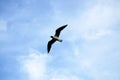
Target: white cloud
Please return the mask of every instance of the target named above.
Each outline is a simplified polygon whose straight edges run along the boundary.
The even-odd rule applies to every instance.
[[[94,30],[96,31],[92,30],[94,31],[89,31],[84,33],[82,36],[84,39],[89,40],[95,40],[100,39],[112,34],[112,31],[108,30],[96,30],[98,31]]]
[[[81,80],[83,79],[78,79],[78,77],[74,76],[69,76],[57,74],[57,76],[55,76],[51,79],[49,80]]]
[[[0,31],[6,31],[7,29],[7,22],[5,20],[1,19],[0,20]]]
[[[10,41],[11,39],[11,35],[7,33],[7,21],[3,19],[0,19],[0,41],[6,42],[5,41]],[[9,39],[10,40],[8,40],[8,39]]]
[[[56,61],[51,61],[54,60],[55,56],[51,56],[45,53],[46,54],[43,54],[38,51],[34,49],[30,49],[29,52],[29,54],[25,56],[21,56],[20,55],[19,60],[21,64],[21,71],[22,73],[20,74],[25,74],[27,75],[23,78],[25,78],[26,76],[27,80],[81,80],[83,79],[79,79],[78,76],[72,75],[68,72],[70,71],[64,70],[64,68],[62,68],[58,67],[61,69],[54,69],[54,67],[49,67],[51,66],[47,64],[53,63],[52,64]]]
[[[82,13],[82,15],[80,11],[80,13],[78,13],[77,17],[74,17],[69,26],[70,26],[69,29],[69,30],[68,34],[65,34],[68,35],[69,34],[71,36],[67,36],[67,40],[68,38],[70,42],[72,40],[75,41],[81,39],[81,38],[85,40],[96,40],[101,39],[105,36],[108,36],[112,34],[113,31],[114,33],[113,29],[116,23],[120,18],[120,16],[117,14],[120,13],[120,12],[117,5],[115,6],[116,5],[111,5],[98,3],[97,4],[93,4],[93,5],[86,8]]]
[[[47,64],[50,59],[50,57],[46,54],[42,54],[36,50],[32,49],[30,49],[30,54],[29,55],[20,57],[20,61],[22,66],[21,66],[23,71],[27,74],[29,79],[27,80],[45,80],[46,78],[45,79],[46,76]]]

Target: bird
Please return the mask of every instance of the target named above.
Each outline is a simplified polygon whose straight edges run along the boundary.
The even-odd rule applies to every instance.
[[[47,48],[48,54],[50,50],[53,43],[57,41],[62,42],[64,40],[60,39],[59,40],[60,33],[64,28],[68,26],[67,24],[65,25],[64,25],[56,29],[55,34],[54,36],[49,36],[52,38],[49,42],[48,40]]]

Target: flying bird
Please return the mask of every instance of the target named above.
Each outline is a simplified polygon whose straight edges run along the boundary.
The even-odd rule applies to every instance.
[[[48,54],[50,50],[53,43],[57,41],[62,42],[62,39],[59,39],[60,32],[66,27],[69,25],[64,25],[62,26],[57,29],[56,28],[55,35],[54,36],[50,36],[52,39],[48,42],[47,47],[47,48]]]

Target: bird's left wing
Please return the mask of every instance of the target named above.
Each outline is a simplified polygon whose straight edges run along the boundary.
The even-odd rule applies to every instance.
[[[52,45],[52,44],[57,40],[53,39],[49,41],[47,47],[47,48],[48,54],[50,50]]]
[[[59,37],[60,33],[67,25],[64,25],[60,27],[56,30],[55,36]]]

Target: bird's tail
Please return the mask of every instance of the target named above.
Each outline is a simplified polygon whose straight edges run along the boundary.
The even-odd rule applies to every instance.
[[[63,40],[62,39],[58,39],[57,41],[62,42]]]
[[[61,42],[64,40],[59,40]]]

